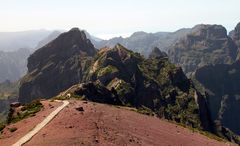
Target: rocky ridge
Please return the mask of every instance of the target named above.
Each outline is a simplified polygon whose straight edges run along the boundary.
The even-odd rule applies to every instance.
[[[91,57],[95,55],[96,50],[92,44],[88,38],[87,40],[85,33],[76,28],[73,28],[68,32],[61,34],[58,38],[54,40],[50,43],[34,52],[28,59],[28,73],[21,81],[19,92],[19,101],[24,102],[28,102],[34,99],[39,98],[48,98],[52,97],[56,95],[63,90],[68,88],[75,84],[81,82],[83,75],[87,69]]]

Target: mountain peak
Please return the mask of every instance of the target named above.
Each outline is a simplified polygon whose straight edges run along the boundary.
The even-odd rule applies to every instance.
[[[234,35],[235,38],[233,38],[239,40],[240,38],[240,21],[235,28],[234,33],[235,37]]]
[[[227,37],[227,32],[226,28],[225,28],[221,25],[217,25],[203,24],[199,24],[192,28],[192,30],[190,34],[196,36],[211,38],[222,38]]]
[[[78,28],[72,28],[72,29],[65,33],[62,34],[65,36],[74,37],[72,38],[79,40],[77,41],[82,40],[84,41],[87,40],[89,41],[84,31],[85,30],[81,30]]]
[[[96,50],[90,40],[86,38],[84,31],[80,31],[77,27],[67,32],[62,34],[54,40],[45,46],[39,49],[31,55],[28,59],[28,73],[21,81],[21,85],[19,93],[19,100],[24,102],[41,97],[45,97],[48,98],[53,96],[65,89],[68,88],[74,84],[79,83],[82,79],[82,74],[84,74],[86,62],[88,62],[88,58],[92,57],[96,54]],[[51,78],[48,77],[51,76]]]
[[[141,36],[142,35],[146,35],[147,33],[143,31],[137,31],[139,32],[135,32],[130,36],[132,37]]]
[[[69,30],[71,31],[79,31],[81,30],[77,27],[74,27]]]

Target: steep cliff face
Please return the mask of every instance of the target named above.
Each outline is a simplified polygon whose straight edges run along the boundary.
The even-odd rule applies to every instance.
[[[159,48],[155,47],[154,47],[152,51],[149,55],[149,58],[161,58],[168,57],[166,53],[160,50]]]
[[[229,64],[234,62],[236,58],[237,51],[237,47],[230,37],[227,36],[227,32],[225,28],[223,26],[219,25],[198,25],[193,28],[192,28],[191,32],[181,39],[174,45],[170,48],[168,53],[169,57],[173,63],[181,65],[185,73],[191,73],[195,71],[196,69],[205,65],[212,64]]]
[[[240,23],[238,23],[234,30],[230,33],[230,38],[231,36],[233,40],[236,44],[238,48],[238,54],[237,59],[240,59]]]
[[[169,62],[168,58],[152,58],[146,59],[142,56],[129,50],[119,44],[112,48],[102,48],[95,57],[86,81],[94,82],[82,85],[77,89],[75,93],[88,99],[94,101],[115,104],[127,105],[139,108],[146,108],[156,112],[159,117],[163,117],[192,127],[199,128],[209,129],[210,127],[209,123],[210,119],[206,114],[204,110],[200,110],[199,108],[207,108],[204,104],[204,97],[202,98],[203,102],[199,100],[200,94],[196,91],[191,82],[184,74],[181,68],[179,68]],[[96,93],[94,97],[93,93]],[[201,121],[205,118],[205,121]]]
[[[90,63],[91,57],[95,55],[96,51],[89,39],[87,39],[85,33],[77,28],[73,28],[68,32],[62,34],[57,38],[50,43],[45,46],[41,48],[31,55],[28,59],[28,73],[21,81],[19,93],[19,101],[23,102],[27,102],[37,98],[49,98],[68,88],[72,85],[81,82],[86,71]]]
[[[220,121],[223,126],[227,127],[234,132],[238,134],[240,134],[240,119],[239,115],[240,109],[240,85],[239,87],[240,79],[240,61],[238,61],[230,65],[219,64],[217,65],[209,65],[201,68],[196,71],[195,76],[195,77],[199,83],[200,82],[206,90],[207,93],[209,97],[208,99],[208,103],[211,113],[211,115],[214,121],[215,120]]]

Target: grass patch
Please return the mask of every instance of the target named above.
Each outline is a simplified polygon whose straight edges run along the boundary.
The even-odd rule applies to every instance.
[[[81,96],[75,94],[71,94],[71,97],[65,96],[57,96],[53,98],[52,97],[52,101],[57,100],[67,100],[74,99],[83,100],[84,98],[85,97]]]
[[[106,66],[108,67],[102,68],[98,71],[97,76],[99,77],[109,74],[113,73],[118,72],[118,69],[115,67],[111,65]]]
[[[16,115],[14,112],[14,109],[11,108],[9,112],[7,120],[7,124],[14,123],[18,122],[19,121],[28,117],[35,116],[36,113],[40,111],[43,107],[42,103],[38,100],[35,100],[30,103],[24,105],[19,112],[18,111]]]
[[[141,106],[139,109],[138,107],[136,111],[141,114],[152,116],[154,116],[155,115],[153,111],[150,109],[144,106]]]

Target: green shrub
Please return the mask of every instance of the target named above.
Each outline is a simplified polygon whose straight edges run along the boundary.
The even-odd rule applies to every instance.
[[[106,66],[108,67],[102,68],[98,71],[97,76],[100,77],[108,74],[117,72],[119,70],[117,68],[111,65]]]
[[[136,110],[138,111],[136,112],[143,114],[151,116],[154,116],[154,112],[150,109],[144,106],[142,106]]]
[[[27,104],[22,107],[20,112],[17,113],[17,115],[14,115],[14,110],[11,108],[8,115],[7,122],[8,124],[13,123],[15,123],[19,121],[28,117],[34,116],[36,113],[40,111],[43,106],[41,102],[39,100],[36,100],[32,101],[33,102]]]
[[[0,132],[6,127],[5,124],[1,123],[3,124],[0,124]]]

